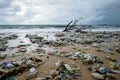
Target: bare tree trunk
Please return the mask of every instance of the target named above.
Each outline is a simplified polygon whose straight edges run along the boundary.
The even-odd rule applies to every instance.
[[[73,21],[74,20],[70,21],[64,30],[63,29],[64,32],[69,30],[70,25]]]
[[[73,20],[69,22],[65,29],[64,28],[63,32],[75,29],[76,24],[79,20],[80,19],[76,20],[78,19],[74,20],[74,23]]]

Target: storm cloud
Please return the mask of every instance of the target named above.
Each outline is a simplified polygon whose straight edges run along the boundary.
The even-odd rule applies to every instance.
[[[119,16],[120,10],[120,0],[84,0],[48,0],[0,0],[0,24],[66,24],[71,20],[76,19],[80,19],[80,22],[83,24],[119,24],[120,22],[120,14]]]

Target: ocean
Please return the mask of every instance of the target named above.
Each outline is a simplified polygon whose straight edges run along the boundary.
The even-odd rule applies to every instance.
[[[48,32],[48,31],[52,32],[55,31],[53,32],[58,31],[63,31],[66,25],[0,25],[0,33],[10,33],[11,32],[15,33],[24,32],[29,32],[27,33],[32,32],[38,32],[39,31],[44,32]],[[115,31],[120,31],[120,25],[77,25],[77,28],[81,28],[80,27],[85,31],[99,32],[104,31],[112,31],[110,32]]]

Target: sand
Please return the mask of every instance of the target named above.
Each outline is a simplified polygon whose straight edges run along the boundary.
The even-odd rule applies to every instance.
[[[38,73],[35,78],[29,79],[30,80],[35,80],[39,78],[40,77],[47,77],[45,76],[49,75],[50,71],[53,70],[57,69],[56,65],[54,64],[59,60],[63,61],[67,63],[68,62],[73,62],[76,67],[80,67],[80,72],[81,76],[77,79],[74,80],[95,80],[92,76],[90,71],[88,69],[88,65],[83,64],[81,60],[82,59],[73,60],[66,57],[60,57],[53,55],[49,55],[49,58],[47,58],[47,55],[41,57],[40,58],[38,53],[33,51],[29,51],[27,52],[21,53],[20,56],[13,57],[9,57],[2,59],[0,59],[0,62],[6,61],[19,60],[20,60],[25,57],[25,58],[27,57],[31,57],[36,56],[34,57],[39,58],[47,62],[45,62],[45,63],[36,68],[36,69]],[[92,45],[86,44],[76,43],[72,42],[71,45],[59,46],[56,47],[47,45],[44,47],[46,47],[48,51],[53,49],[58,50],[59,54],[60,53],[64,52],[64,54],[72,52],[76,52],[80,50],[83,52],[90,54],[90,55],[99,57],[104,63],[103,65],[102,63],[102,66],[107,67],[109,67],[109,64],[110,60],[106,59],[105,56],[107,56],[114,57],[118,62],[120,57],[120,56],[119,52],[115,52],[114,50],[115,55],[114,53],[113,55],[105,52],[100,51],[96,51],[99,49],[91,46]],[[19,74],[15,76],[12,76],[18,80],[25,80],[27,75],[29,75],[29,71],[25,71],[21,74]],[[118,44],[119,44],[120,41],[111,41],[110,43],[106,42],[102,43],[107,47],[112,47],[109,45]],[[114,76],[119,80],[120,78],[119,74],[115,74]],[[92,64],[94,65],[90,65],[90,66],[94,66],[97,64]],[[11,55],[9,51],[9,56]],[[83,34],[81,33],[76,33],[79,34]],[[4,52],[0,52],[1,54]],[[30,49],[29,46],[28,48]],[[36,47],[38,47],[37,45]]]

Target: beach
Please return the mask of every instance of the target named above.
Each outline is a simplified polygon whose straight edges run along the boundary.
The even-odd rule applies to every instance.
[[[54,27],[50,28],[40,28],[24,29],[20,29],[14,28],[16,29],[1,29],[0,32],[0,78],[9,78],[11,77],[17,80],[94,80],[98,79],[103,80],[119,80],[120,78],[120,28],[118,27],[114,29],[115,28],[104,28],[89,29],[85,29],[84,32],[75,32],[74,30],[69,32],[63,32],[63,27],[61,28],[57,28]],[[32,74],[32,77],[31,74],[30,69],[31,69],[34,68],[36,74]],[[13,66],[5,66],[7,65],[3,63],[7,62]],[[16,74],[12,73],[13,70],[16,70]],[[95,73],[96,74],[100,75],[96,77]],[[70,73],[67,72],[72,72],[72,76]],[[106,72],[102,72],[102,70],[104,71]]]

